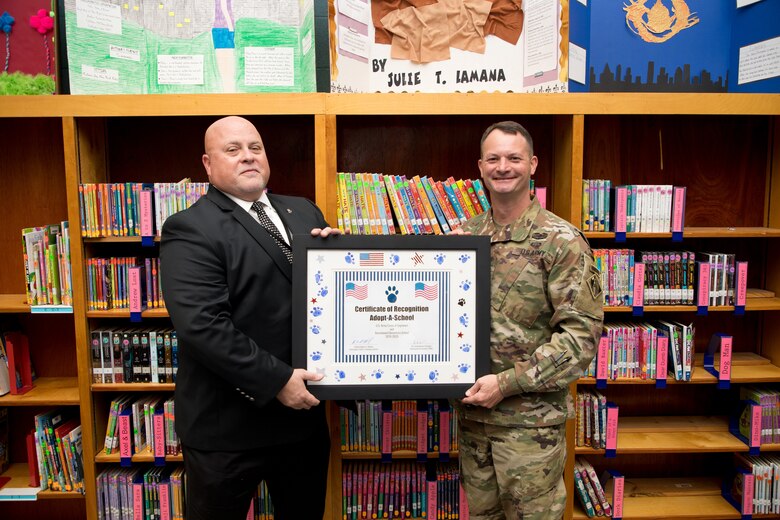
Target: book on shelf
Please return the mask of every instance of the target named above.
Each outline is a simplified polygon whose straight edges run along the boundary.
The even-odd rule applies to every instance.
[[[35,451],[38,463],[38,477],[40,481],[41,489],[50,489],[55,491],[84,493],[83,452],[81,441],[81,427],[76,414],[70,409],[47,411],[34,416],[34,435]]]
[[[633,233],[657,233],[674,231],[673,224],[680,225],[680,232],[684,223],[685,200],[686,192],[685,187],[666,185],[617,185],[613,187],[609,179],[584,179],[582,187],[582,202],[580,227],[584,231],[618,231],[619,222],[625,222],[624,232]]]
[[[339,172],[337,176],[337,223],[352,234],[447,234],[471,217],[486,211],[490,207],[482,185],[478,180],[457,180],[451,177],[444,181],[435,181],[424,175],[394,175],[373,173]]]
[[[67,221],[63,221],[58,224],[47,225],[39,227],[30,227],[22,229],[22,247],[27,302],[32,306],[38,306],[42,305],[72,307],[72,291],[69,226]]]
[[[175,183],[159,183],[147,184],[134,182],[120,183],[87,183],[78,185],[81,235],[86,238],[136,236],[160,236],[162,226],[167,217],[190,206],[206,193],[209,183],[193,183],[187,178]],[[148,196],[142,192],[149,192]]]

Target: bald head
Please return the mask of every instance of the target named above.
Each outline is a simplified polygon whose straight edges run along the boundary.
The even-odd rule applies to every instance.
[[[204,152],[202,161],[211,183],[220,190],[246,201],[257,201],[266,187],[270,173],[270,169],[261,137],[255,126],[245,118],[234,116],[229,116],[218,120],[208,127],[204,136]]]

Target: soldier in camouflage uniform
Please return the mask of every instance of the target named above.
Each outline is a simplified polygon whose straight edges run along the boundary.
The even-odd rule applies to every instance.
[[[463,227],[464,232],[491,236],[491,374],[479,378],[456,406],[460,414],[460,460],[462,479],[469,503],[470,515],[473,520],[526,519],[554,519],[562,517],[566,500],[563,472],[566,458],[565,421],[575,413],[568,385],[580,377],[594,356],[603,321],[602,297],[599,272],[595,266],[591,250],[583,234],[569,223],[542,208],[538,200],[529,193],[529,181],[537,166],[531,135],[517,122],[504,122],[491,125],[482,136],[479,170],[491,197],[492,209],[468,221]]]

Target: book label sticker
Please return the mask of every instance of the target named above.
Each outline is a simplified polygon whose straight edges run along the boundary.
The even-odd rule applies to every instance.
[[[616,218],[615,231],[617,232],[626,233],[627,213],[627,189],[624,187],[616,187]]]
[[[724,381],[730,381],[730,377],[732,364],[732,344],[733,338],[730,336],[721,336],[720,358],[719,375],[719,380]]]
[[[392,411],[385,411],[382,415],[383,418],[382,423],[382,453],[388,454],[392,452]]]
[[[428,416],[427,412],[422,412],[418,411],[417,416],[417,454],[427,454],[427,436],[428,420]]]
[[[615,451],[617,446],[618,422],[619,410],[617,406],[612,406],[607,409],[607,420],[606,443],[606,449],[609,451]]]
[[[738,306],[746,306],[747,278],[748,262],[737,262],[737,276],[736,299],[735,304]]]
[[[645,264],[640,262],[635,264],[634,271],[633,303],[633,307],[644,307],[644,296],[645,274]]]
[[[661,380],[665,381],[667,377],[667,373],[668,337],[659,335],[657,343],[657,354],[656,375],[656,380]]]
[[[608,342],[608,338],[606,335],[602,335],[599,341],[597,359],[597,380],[606,380],[608,376],[608,361],[609,363],[608,354],[609,349]]]
[[[613,497],[613,518],[623,518],[623,501],[625,478],[624,476],[614,476]]]
[[[710,277],[710,264],[705,262],[699,262],[698,282],[697,305],[700,307],[708,307],[710,289],[709,285]]]

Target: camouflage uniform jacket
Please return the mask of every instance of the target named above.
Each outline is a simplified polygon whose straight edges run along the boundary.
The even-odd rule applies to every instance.
[[[507,226],[497,226],[492,219],[492,210],[470,219],[464,226],[464,231],[491,236],[491,371],[496,374],[504,399],[492,409],[455,403],[462,416],[475,421],[513,427],[539,427],[560,424],[573,417],[574,408],[568,385],[582,376],[595,354],[603,322],[602,293],[599,270],[595,267],[591,249],[582,233],[569,223],[541,207],[535,197],[530,207],[514,222]]]

